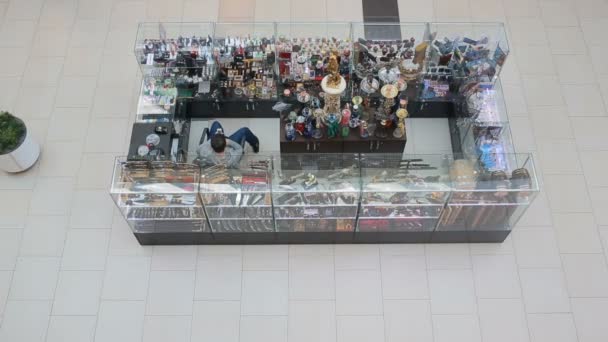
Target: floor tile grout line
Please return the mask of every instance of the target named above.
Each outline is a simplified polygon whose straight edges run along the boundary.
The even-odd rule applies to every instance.
[[[468,253],[469,261],[471,265],[471,271],[470,271],[473,288],[473,293],[475,300],[475,310],[474,314],[476,315],[476,319],[478,323],[480,340],[484,340],[483,336],[483,327],[481,318],[480,305],[479,303],[480,299],[477,293],[477,285],[475,281],[475,270],[473,261],[473,257],[471,254],[471,244],[467,242],[467,249]]]
[[[60,268],[61,258],[59,258],[59,266],[57,270],[57,277],[53,291],[53,299],[50,303],[50,307],[49,316],[47,317],[46,326],[44,331],[44,335],[45,341],[50,325],[50,315],[52,314],[54,301],[59,281],[60,272]],[[35,22],[35,29],[33,37],[31,38],[30,45],[34,45],[32,43],[35,38],[40,22],[40,16],[44,5],[46,1],[43,1],[41,6],[40,11]],[[4,314],[4,310],[8,302],[8,297],[12,291],[13,285],[14,275],[16,271],[17,265],[16,264],[12,273],[11,280],[9,287],[9,294],[7,295],[7,299],[3,309],[3,316]],[[27,225],[28,217],[29,213],[31,209],[31,202],[33,194],[35,190],[31,190],[30,193],[30,199],[28,203],[28,207],[25,213],[25,222]],[[26,68],[32,58],[32,46],[30,46],[28,50],[28,56],[26,64]],[[19,85],[19,89],[21,90],[23,84],[25,69],[21,74]],[[19,250],[23,241],[23,230],[25,229],[25,225],[22,229],[21,239],[19,248]],[[38,174],[34,183],[34,189],[35,189],[38,183],[39,176]],[[6,14],[5,12],[5,16],[8,15],[8,8]],[[40,172],[38,164],[38,172]],[[62,251],[62,257],[63,255],[63,249]],[[57,95],[55,92],[55,97]],[[54,106],[54,100],[53,103]],[[45,137],[46,140],[46,134]],[[65,246],[65,240],[64,243]]]

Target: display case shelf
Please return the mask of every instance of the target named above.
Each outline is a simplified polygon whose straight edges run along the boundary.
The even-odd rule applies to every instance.
[[[274,231],[274,226],[272,212],[270,174],[272,167],[272,157],[259,155],[257,156],[245,156],[241,159],[239,168],[231,169],[221,165],[203,167],[201,171],[199,192],[204,205],[211,229],[213,233],[228,233],[241,231],[262,233]],[[254,223],[254,221],[268,220],[271,224]]]
[[[189,164],[180,164],[168,162],[128,161],[121,156],[115,160],[112,185],[110,193],[112,198],[130,226],[137,234],[191,232],[200,233],[210,231],[202,204],[198,195],[198,179],[201,171],[197,165]]]

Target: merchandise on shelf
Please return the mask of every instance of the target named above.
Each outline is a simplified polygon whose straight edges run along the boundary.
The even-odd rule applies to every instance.
[[[176,163],[165,161],[150,162],[146,161],[127,161],[120,158],[116,160],[113,179],[111,194],[116,204],[132,227],[135,232],[142,233],[187,232],[203,232],[208,230],[207,222],[201,202],[198,196],[198,181],[200,170],[197,165]]]
[[[282,155],[279,162],[275,163],[275,168],[272,180],[273,206],[277,232],[354,232],[359,200],[359,174],[358,161],[353,155],[335,155],[318,157],[301,155]]]
[[[272,211],[270,187],[270,159],[248,157],[241,160],[240,169],[229,169],[222,164],[203,168],[200,179],[200,193],[209,221],[212,232],[217,233],[263,233],[274,232],[274,223],[272,219]]]

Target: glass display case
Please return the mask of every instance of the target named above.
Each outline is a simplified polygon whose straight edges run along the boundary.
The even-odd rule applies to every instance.
[[[274,64],[275,66],[275,23],[217,23],[215,27],[215,41],[214,55],[219,68],[219,76],[217,80],[217,85],[211,88],[220,92],[214,96],[227,100],[277,99],[277,91]]]
[[[280,83],[279,92],[284,99],[307,103],[314,97],[319,98],[322,92],[321,81],[328,73],[330,56],[335,53],[338,57],[338,67],[339,73],[350,85],[350,76],[352,68],[352,54],[351,23],[326,23],[321,22],[317,23],[276,23],[277,41],[277,71]],[[350,91],[348,86],[342,94],[344,96],[350,96]]]
[[[459,131],[461,152],[467,155],[479,155],[482,160],[486,160],[487,165],[491,165],[492,155],[497,157],[495,163],[499,165],[506,163],[508,158],[504,158],[501,156],[508,156],[514,152],[512,136],[506,112],[506,106],[502,94],[501,85],[499,81],[493,84],[487,83],[483,84],[470,91],[466,98],[466,112],[468,116],[458,118],[457,126]]]
[[[174,116],[178,91],[174,77],[154,76],[143,76],[137,107],[137,122],[156,121],[162,121],[167,122],[172,120]]]
[[[206,212],[212,232],[217,234],[240,233],[271,233],[275,231],[275,227],[273,219],[271,192],[271,180],[272,160],[271,156],[244,156],[241,160],[239,169],[232,169],[220,164],[202,168],[200,178],[200,193]]]
[[[449,171],[452,187],[452,193],[442,214],[436,232],[470,232],[503,233],[505,238],[524,212],[532,202],[539,190],[534,163],[530,154],[505,154],[502,158],[507,162],[503,165],[488,164],[483,158],[471,158],[454,160],[449,167]]]
[[[233,169],[220,165],[199,169],[198,165],[167,162],[127,161],[121,158],[116,161],[111,192],[112,198],[140,241],[145,244],[172,243],[283,243],[384,242],[502,242],[534,199],[539,190],[535,167],[530,154],[504,154],[488,157],[469,155],[465,158],[448,155],[358,154],[244,155],[238,168]],[[505,162],[500,164],[493,162],[500,159]]]
[[[215,23],[143,23],[139,24],[134,52],[142,73],[142,83],[137,111],[137,118],[138,122],[147,121],[170,121],[175,113],[176,106],[179,99],[188,99],[200,93],[209,93],[211,89],[211,81],[217,77],[217,64],[213,57],[214,49],[213,39]]]
[[[272,180],[272,191],[274,214],[277,232],[290,233],[308,233],[312,232],[333,233],[345,233],[354,232],[359,202],[360,182],[359,157],[355,154],[282,154],[275,163]]]
[[[448,167],[452,157],[445,155],[410,155],[404,156],[393,154],[377,154],[362,156],[361,162],[362,194],[357,231],[362,233],[369,232],[431,232],[435,229],[442,211],[451,191]]]
[[[353,62],[354,66],[353,81],[353,94],[372,99],[382,97],[381,90],[385,85],[394,85],[403,94],[413,99],[416,94],[416,85],[419,74],[424,66],[429,36],[427,23],[353,23],[353,33],[354,49]]]
[[[135,55],[143,74],[156,76],[167,68],[193,68],[202,66],[213,62],[212,54],[213,50],[214,23],[210,22],[188,23],[167,23],[151,22],[139,24],[134,50]]]
[[[455,91],[466,92],[466,88],[475,87],[478,83],[493,82],[497,79],[510,51],[505,28],[503,23],[429,23],[429,29],[431,41],[427,53],[427,63],[423,71],[422,90],[423,98],[443,97],[436,89],[447,89],[447,93]],[[446,82],[443,74],[453,77],[453,81]],[[452,83],[449,87],[444,83]]]
[[[202,203],[198,195],[198,180],[200,176],[200,170],[197,165],[175,163],[168,161],[151,162],[147,161],[128,161],[124,158],[117,158],[115,162],[111,190],[111,196],[135,234],[166,233],[201,233],[210,231],[208,226]]]

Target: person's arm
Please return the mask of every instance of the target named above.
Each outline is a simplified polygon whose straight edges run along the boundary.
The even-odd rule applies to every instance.
[[[226,148],[228,148],[232,150],[232,153],[240,155],[242,154],[243,154],[243,147],[238,143],[232,140],[227,138],[226,141]],[[240,160],[240,156],[239,155],[239,157]]]
[[[226,139],[227,146],[225,147],[230,151],[227,151],[229,155],[229,159],[228,161],[229,167],[234,168],[238,168],[239,164],[241,158],[243,153],[243,149],[241,145],[230,139]]]
[[[201,163],[205,165],[213,164],[213,162],[211,156],[213,155],[213,151],[211,147],[210,141],[208,140],[201,144],[197,150],[197,153],[199,157]]]

